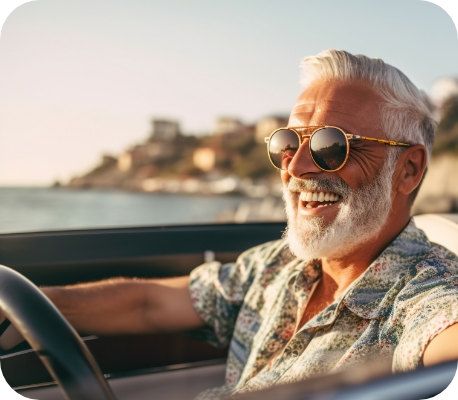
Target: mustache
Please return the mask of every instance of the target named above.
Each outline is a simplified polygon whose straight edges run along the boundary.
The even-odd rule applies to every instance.
[[[320,179],[314,178],[300,179],[291,177],[287,185],[286,189],[291,192],[297,192],[310,190],[331,191],[338,194],[344,198],[348,197],[351,194],[352,190],[344,180],[340,178],[335,179],[321,178]]]

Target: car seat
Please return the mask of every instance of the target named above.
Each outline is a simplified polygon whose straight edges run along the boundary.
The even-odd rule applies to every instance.
[[[458,214],[425,214],[423,215],[418,215],[413,218],[416,226],[425,232],[430,241],[441,245],[458,255]]]

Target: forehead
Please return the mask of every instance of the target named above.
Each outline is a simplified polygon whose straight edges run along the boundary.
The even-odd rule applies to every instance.
[[[363,82],[353,81],[349,82],[333,81],[323,81],[319,80],[314,82],[304,90],[297,100],[290,115],[289,126],[324,125],[335,125],[343,128],[351,133],[365,135],[362,131],[366,132],[370,129],[371,132],[378,131],[383,136],[380,119],[380,113],[382,102],[381,97],[367,84]]]

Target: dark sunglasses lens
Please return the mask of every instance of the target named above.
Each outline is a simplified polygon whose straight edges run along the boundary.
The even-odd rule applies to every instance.
[[[286,170],[291,160],[294,156],[298,149],[299,145],[299,140],[298,136],[294,131],[287,129],[283,129],[274,133],[271,137],[269,143],[269,154],[272,162],[277,168],[281,169]]]
[[[314,133],[310,141],[310,148],[312,156],[316,163],[323,169],[329,171],[339,169],[345,162],[347,151],[347,142],[344,133],[337,129],[333,128],[323,128]]]

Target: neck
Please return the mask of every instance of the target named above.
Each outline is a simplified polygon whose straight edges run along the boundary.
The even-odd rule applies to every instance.
[[[410,219],[409,212],[400,212],[400,210],[393,209],[389,216],[387,221],[382,230],[378,235],[360,244],[340,258],[322,258],[322,276],[321,287],[326,289],[326,291],[333,292],[335,299],[348,288],[350,284],[360,276],[395,238],[399,235],[406,226]]]

